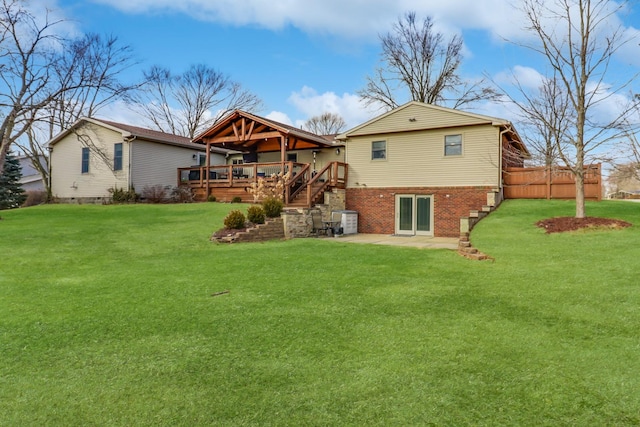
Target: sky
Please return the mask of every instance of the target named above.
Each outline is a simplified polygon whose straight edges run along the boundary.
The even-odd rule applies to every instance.
[[[415,11],[418,17],[432,16],[437,30],[448,35],[459,34],[464,40],[464,57],[460,72],[463,77],[472,79],[487,76],[500,84],[516,73],[524,84],[536,85],[545,69],[544,63],[532,52],[513,43],[530,40],[515,0],[176,0],[30,0],[34,7],[47,8],[55,16],[66,20],[65,25],[79,33],[92,32],[116,36],[121,43],[131,47],[139,64],[127,71],[127,79],[141,78],[143,70],[158,64],[180,74],[193,64],[204,64],[226,74],[263,100],[265,109],[256,113],[285,123],[299,126],[310,117],[329,111],[342,115],[350,129],[380,113],[366,108],[359,100],[356,92],[365,86],[367,75],[371,75],[380,63],[380,35],[388,32],[394,23],[407,11]],[[620,50],[611,78],[616,79],[616,70],[628,74],[640,69],[640,48],[637,41]],[[640,14],[633,8],[613,17],[629,35],[635,36],[640,28]],[[98,114],[112,120],[141,125],[141,118],[119,105]],[[503,105],[480,102],[472,111],[512,120],[510,110]]]

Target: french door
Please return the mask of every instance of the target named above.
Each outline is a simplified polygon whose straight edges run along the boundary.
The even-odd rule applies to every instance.
[[[424,235],[433,236],[433,196],[427,195],[395,195],[395,233],[401,235]]]

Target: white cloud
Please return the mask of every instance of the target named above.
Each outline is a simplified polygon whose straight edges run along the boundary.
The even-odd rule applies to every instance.
[[[374,109],[368,108],[361,102],[359,96],[354,94],[346,93],[339,95],[333,92],[327,92],[320,94],[314,89],[310,87],[305,86],[298,92],[293,92],[287,101],[294,106],[296,110],[303,114],[304,119],[296,120],[296,125],[301,125],[308,119],[326,112],[330,112],[340,115],[346,122],[347,128],[351,128],[364,122],[374,117],[377,113]]]
[[[518,85],[525,89],[532,90],[537,90],[542,84],[545,78],[541,73],[534,68],[520,65],[516,65],[512,69],[498,73],[494,79],[501,86],[505,85],[512,86]]]
[[[487,0],[480,2],[473,0],[462,0],[437,2],[418,0],[403,0],[392,2],[385,0],[311,0],[307,1],[287,0],[181,0],[94,0],[94,2],[112,6],[128,13],[176,12],[183,13],[198,19],[241,26],[246,25],[256,25],[270,29],[280,29],[289,25],[310,33],[327,34],[337,36],[376,38],[378,34],[388,30],[397,19],[407,11],[416,11],[419,16],[432,16],[436,21],[439,30],[447,33],[458,32],[462,28],[485,29],[494,34],[502,36],[521,34],[520,15],[509,0]]]
[[[285,124],[289,125],[293,125],[292,121],[287,114],[282,112],[277,111],[273,111],[268,114],[265,117],[268,119]]]

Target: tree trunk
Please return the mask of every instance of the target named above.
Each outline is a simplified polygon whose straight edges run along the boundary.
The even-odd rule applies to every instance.
[[[576,209],[575,218],[585,218],[585,204],[584,181],[584,167],[581,163],[580,168],[575,171],[574,177],[575,175],[576,199],[575,197],[576,205]]]

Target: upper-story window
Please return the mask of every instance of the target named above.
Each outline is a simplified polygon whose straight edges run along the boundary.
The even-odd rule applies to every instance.
[[[114,150],[113,169],[114,171],[118,171],[123,169],[123,143],[115,143],[114,146]]]
[[[386,141],[374,141],[372,142],[371,151],[371,159],[373,160],[377,160],[386,159]]]
[[[456,135],[446,135],[445,137],[444,156],[457,156],[462,155],[462,137],[461,133]]]
[[[82,156],[81,169],[81,173],[88,173],[89,171],[90,155],[90,149],[87,147],[82,147]]]

